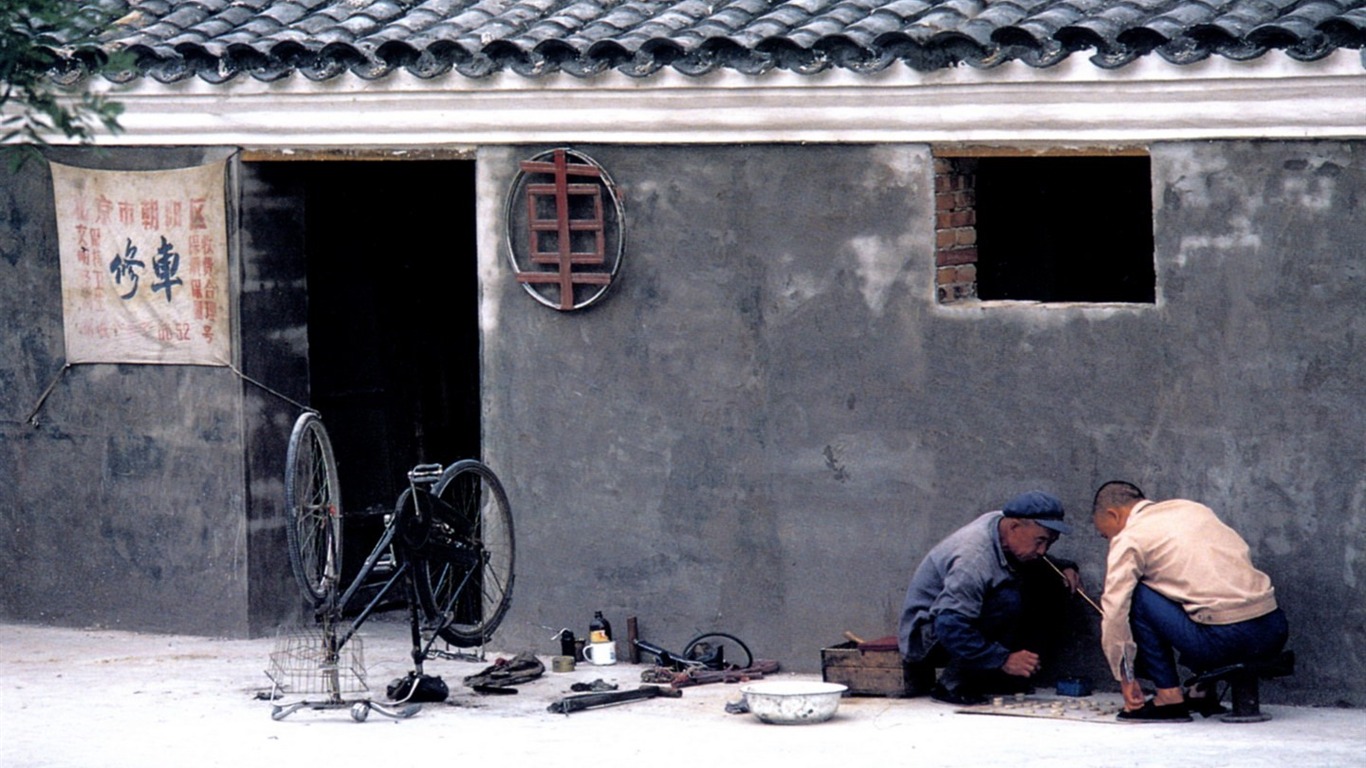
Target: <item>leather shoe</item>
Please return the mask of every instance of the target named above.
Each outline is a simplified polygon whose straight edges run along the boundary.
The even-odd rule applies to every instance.
[[[931,699],[937,702],[959,706],[973,706],[987,703],[987,697],[966,691],[961,688],[951,690],[940,684],[936,684],[930,693]]]

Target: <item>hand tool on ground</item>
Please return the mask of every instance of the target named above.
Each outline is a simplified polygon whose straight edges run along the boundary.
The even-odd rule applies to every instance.
[[[654,685],[643,685],[633,690],[587,693],[563,698],[549,705],[548,711],[567,715],[571,713],[657,697],[674,698],[681,698],[683,691]]]
[[[657,665],[679,671],[701,669],[723,670],[738,667],[742,668],[752,666],[755,660],[748,646],[736,636],[718,632],[709,632],[697,636],[687,643],[682,653],[676,653],[654,644],[634,637],[631,641],[633,646],[657,657]],[[732,648],[738,648],[743,657],[743,663],[730,663],[725,658],[726,643],[730,643]]]
[[[745,682],[761,679],[767,674],[777,672],[781,666],[776,660],[756,660],[750,667],[718,670],[695,668],[675,673],[671,684],[673,688],[678,688],[718,682],[727,683]]]

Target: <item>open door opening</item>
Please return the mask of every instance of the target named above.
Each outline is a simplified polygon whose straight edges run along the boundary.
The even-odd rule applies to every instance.
[[[302,222],[307,269],[310,401],[323,414],[337,454],[342,497],[348,516],[391,511],[413,465],[428,462],[448,464],[480,453],[479,343],[473,162],[466,161],[330,161],[289,163],[303,197]]]
[[[478,304],[474,160],[467,159],[301,159],[279,154],[254,157],[241,163],[241,366],[259,387],[248,389],[264,442],[251,442],[248,472],[273,481],[252,486],[282,489],[286,436],[302,405],[320,412],[335,450],[346,528],[343,578],[349,582],[374,544],[414,465],[481,457],[480,334]],[[283,616],[273,606],[293,605],[296,587],[288,576],[284,531],[274,526],[283,498],[271,498],[253,506],[260,541],[250,565],[262,626],[275,626]]]

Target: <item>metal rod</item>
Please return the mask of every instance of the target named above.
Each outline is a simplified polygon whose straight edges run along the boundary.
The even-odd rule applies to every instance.
[[[628,662],[632,664],[640,664],[640,649],[635,641],[639,638],[638,627],[638,620],[636,616],[627,617],[627,636]]]
[[[1101,615],[1104,616],[1103,611],[1099,605],[1088,596],[1084,590],[1078,587],[1076,591],[1083,599]],[[1060,576],[1066,579],[1062,571],[1046,555],[1041,558]]]

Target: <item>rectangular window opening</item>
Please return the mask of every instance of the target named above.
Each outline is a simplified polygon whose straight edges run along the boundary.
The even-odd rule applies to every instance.
[[[1156,303],[1150,158],[1144,153],[1043,155],[997,154],[939,157],[935,160],[936,216],[936,289],[940,304],[972,300],[1059,303]]]

